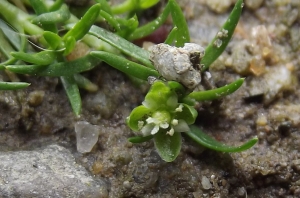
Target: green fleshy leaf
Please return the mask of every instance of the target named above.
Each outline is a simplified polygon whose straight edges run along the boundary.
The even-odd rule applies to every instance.
[[[166,41],[166,43],[171,44],[174,40],[176,47],[181,47],[186,43],[190,41],[190,38],[187,24],[184,16],[179,6],[176,2],[175,0],[169,0],[168,3],[161,14],[161,15],[151,22],[143,26],[136,29],[128,38],[129,40],[133,40],[137,39],[142,38],[149,35],[159,28],[166,20],[169,14],[171,14],[173,22],[175,27],[169,35]]]
[[[167,135],[163,132],[161,131],[154,135],[154,140],[155,146],[158,152],[158,153],[163,160],[167,162],[171,162],[175,160],[179,154],[181,149],[181,133],[175,132],[173,136]]]
[[[163,110],[167,110],[172,111],[178,106],[178,102],[176,93],[173,91],[172,91],[170,87],[162,81],[158,80],[156,80],[152,85],[149,91],[145,97],[144,105],[153,110],[158,110],[156,109]]]
[[[125,54],[134,58],[138,61],[139,61],[148,67],[153,68],[155,68],[154,67],[149,59],[149,52],[141,48],[122,38],[102,28],[96,26],[92,26],[89,32],[89,34],[90,34],[110,44]]]
[[[21,74],[38,75],[36,74],[44,70],[47,66],[41,65],[9,65],[5,66],[6,69],[10,71],[16,73]]]
[[[190,106],[186,104],[182,104],[183,106],[182,111],[180,112],[176,112],[176,116],[175,118],[179,120],[180,119],[184,120],[189,125],[194,124],[195,121],[198,115],[198,113],[194,107],[192,106]]]
[[[137,2],[132,0],[127,0],[122,3],[116,5],[112,7],[111,8],[112,13],[115,14],[121,14],[127,12],[129,12],[135,9],[136,5]]]
[[[173,45],[174,40],[175,42],[176,37],[178,34],[178,28],[175,26],[168,35],[164,43],[169,45]]]
[[[176,93],[180,101],[181,96],[182,98],[186,93],[186,91],[182,84],[179,83],[175,81],[167,81],[168,85],[171,89],[173,91]]]
[[[85,36],[89,31],[91,27],[95,22],[96,21],[100,11],[101,6],[100,4],[96,4],[89,8],[89,9],[79,21],[64,35],[63,40],[68,39],[69,37],[73,37],[76,39],[74,40],[79,40]]]
[[[150,140],[155,136],[151,135],[149,136],[144,136],[146,137],[142,136],[136,136],[128,138],[128,141],[132,143],[142,143]]]
[[[6,69],[15,73],[24,74],[43,76],[50,76],[54,77],[63,76],[68,76],[90,70],[96,66],[100,63],[100,60],[90,55],[68,62],[65,62],[55,63],[48,66],[34,65],[10,65],[6,66]]]
[[[94,51],[90,52],[90,54],[96,57],[105,62],[111,66],[119,70],[128,75],[130,75],[146,81],[147,80],[149,76],[153,76],[158,77],[159,75],[157,71],[153,69],[144,66],[121,57],[121,56],[106,52],[102,51]]]
[[[20,82],[0,82],[0,90],[13,90],[22,89],[27,87],[31,84],[30,83]]]
[[[29,0],[30,4],[34,10],[36,14],[39,14],[37,15],[44,13],[48,11],[44,0]]]
[[[42,23],[43,24],[52,24],[61,23],[67,21],[70,17],[71,16],[68,8],[67,5],[63,4],[60,8],[61,9],[51,12],[45,12],[41,13],[36,17],[32,19],[32,22],[36,24]]]
[[[62,76],[61,79],[63,86],[66,92],[72,107],[73,111],[77,116],[80,114],[81,110],[82,102],[81,104],[81,99],[78,86],[77,85],[75,81],[73,76]]]
[[[8,42],[1,29],[0,28],[0,44],[1,42],[0,48],[1,60],[2,58],[6,60],[5,62],[9,61],[10,59],[13,62],[15,62],[16,59],[11,56],[10,52],[14,51],[14,50],[10,43]],[[3,63],[0,63],[0,70],[2,70],[6,67],[4,67],[5,63],[1,62]],[[6,58],[6,59],[4,58],[5,56]],[[1,25],[0,27],[1,28]]]
[[[45,31],[44,30],[43,35],[44,38],[52,49],[58,49],[56,48],[63,44],[61,37],[55,33],[49,31]]]
[[[169,0],[170,10],[172,18],[174,24],[178,29],[178,31],[176,31],[177,35],[176,33],[175,46],[177,47],[181,47],[185,45],[183,44],[190,42],[190,37],[188,28],[186,20],[181,9],[175,0]]]
[[[42,52],[32,54],[28,53],[20,52],[11,52],[11,55],[16,58],[20,60],[22,60],[29,63],[39,65],[48,65],[52,63],[56,58],[56,53],[52,51],[40,51]]]
[[[76,43],[76,39],[74,37],[70,36],[66,38],[65,37],[64,42],[65,50],[63,54],[65,56],[71,53],[75,47]]]
[[[98,90],[98,86],[82,75],[80,74],[74,74],[74,79],[77,84],[79,87],[91,92],[96,92]]]
[[[100,14],[100,16],[104,18],[110,26],[112,26],[116,31],[120,31],[121,29],[121,27],[119,23],[112,15],[108,13],[103,10],[101,10],[99,14]]]
[[[159,2],[159,0],[139,0],[139,7],[142,9],[147,9],[153,6]]]
[[[183,99],[183,101],[188,101],[190,97],[191,98],[194,99],[197,101],[205,101],[218,99],[225,96],[230,94],[234,92],[243,84],[244,80],[244,78],[241,78],[233,82],[228,85],[216,89],[205,91],[193,92],[189,94],[186,98]]]
[[[42,17],[42,19],[52,18],[54,16],[52,15],[49,16],[47,6],[46,8],[45,1],[43,0],[29,0],[32,7],[37,15],[40,15],[36,17],[32,20],[34,21],[32,22],[36,24],[40,24],[42,25],[44,30],[48,30],[53,32],[57,32],[57,29],[54,23],[48,24],[50,23],[44,23],[41,21],[35,21],[34,19],[36,18],[37,20],[41,15]],[[46,14],[46,16],[42,16]]]
[[[167,5],[164,9],[162,13],[161,13],[159,17],[158,17],[154,20],[136,29],[128,38],[128,40],[134,40],[142,38],[149,35],[159,28],[160,27],[161,27],[166,20],[170,12],[169,4],[167,4]]]
[[[133,109],[129,116],[128,116],[126,121],[128,126],[134,131],[136,131],[140,130],[138,123],[139,121],[143,121],[146,117],[147,115],[151,113],[151,110],[146,107],[142,105],[139,106]]]
[[[190,125],[190,131],[186,133],[185,134],[199,144],[210,149],[223,152],[240,152],[248,149],[255,145],[257,143],[258,139],[259,138],[255,137],[244,144],[240,146],[228,146],[222,143],[217,141],[203,132],[198,127],[194,125]]]
[[[0,20],[0,31],[4,34],[6,39],[8,39],[11,44],[12,44],[14,48],[20,50],[21,48],[21,44],[20,46],[21,40],[19,34],[8,25],[1,19]],[[2,41],[1,44],[2,46]]]
[[[137,29],[137,28],[139,24],[138,19],[136,15],[135,15],[129,19],[125,20],[121,18],[118,20],[121,27],[121,29],[117,32],[119,36],[120,36],[126,39],[130,36],[135,29]]]
[[[202,71],[205,71],[221,54],[225,49],[229,42],[234,32],[236,26],[238,22],[242,11],[243,5],[244,5],[243,0],[238,0],[235,5],[229,17],[223,26],[217,34],[214,39],[213,39],[205,50],[205,54],[200,63],[204,65]]]
[[[95,0],[96,2],[101,4],[101,10],[105,11],[106,12],[111,15],[112,15],[111,7],[108,3],[107,0]]]
[[[49,9],[50,12],[58,10],[63,4],[65,0],[56,0],[54,3],[54,5],[53,3]]]

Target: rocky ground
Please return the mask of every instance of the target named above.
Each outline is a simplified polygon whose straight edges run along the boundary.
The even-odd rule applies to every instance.
[[[241,153],[220,153],[200,147],[186,137],[183,141],[183,148],[178,158],[172,163],[163,162],[156,152],[152,142],[134,145],[128,142],[127,138],[133,135],[124,122],[132,109],[143,101],[146,88],[137,86],[121,73],[103,64],[85,75],[100,87],[97,93],[81,92],[83,97],[83,112],[79,118],[74,116],[59,79],[29,76],[20,76],[21,80],[32,83],[29,88],[19,91],[1,91],[0,98],[0,197],[154,197],[191,197],[300,197],[300,111],[299,70],[300,60],[299,56],[300,46],[300,2],[296,0],[285,1],[273,0],[245,0],[244,10],[234,36],[226,51],[210,68],[214,83],[221,86],[241,77],[246,77],[246,82],[238,91],[222,100],[211,104],[199,105],[199,117],[196,124],[213,137],[229,145],[239,145],[255,136],[259,136],[259,143],[252,148]],[[233,1],[207,0],[177,0],[183,9],[189,24],[193,42],[206,46],[224,22],[233,5]],[[96,144],[89,153],[81,153],[90,150],[87,138],[91,131]],[[0,77],[5,81],[7,77],[2,73]]]

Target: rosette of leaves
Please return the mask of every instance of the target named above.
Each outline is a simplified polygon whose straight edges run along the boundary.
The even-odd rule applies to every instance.
[[[150,90],[147,94],[144,101],[141,106],[135,107],[127,119],[127,123],[130,128],[136,132],[140,132],[144,139],[147,140],[154,137],[155,146],[162,159],[168,162],[173,161],[179,154],[181,147],[181,136],[180,132],[186,132],[190,131],[189,125],[194,123],[198,114],[194,107],[184,103],[179,103],[177,94],[175,90],[169,86],[169,84],[160,80],[156,80],[152,85]],[[132,138],[131,141],[135,141]]]

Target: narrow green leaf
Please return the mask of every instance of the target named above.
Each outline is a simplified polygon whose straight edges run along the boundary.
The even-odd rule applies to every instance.
[[[95,0],[96,2],[101,4],[101,10],[105,11],[106,12],[111,15],[112,15],[111,7],[108,3],[107,0]]]
[[[35,18],[40,18],[41,15],[47,14],[48,10],[45,4],[45,1],[43,0],[29,0],[31,5],[35,12],[38,16],[33,19],[33,23],[37,24],[40,23],[43,27],[44,30],[48,30],[53,32],[57,32],[57,29],[54,23],[45,23],[41,21],[35,21]],[[46,17],[53,17],[53,15],[47,15]],[[44,18],[46,18],[45,17],[41,17]]]
[[[72,107],[73,111],[77,117],[80,114],[81,110],[82,103],[81,100],[79,89],[75,81],[73,76],[62,76],[61,79],[63,86],[66,92]]]
[[[5,36],[13,46],[16,49],[20,50],[21,48],[21,42],[19,34],[8,25],[1,19],[0,20],[0,31],[2,31]],[[2,45],[2,42],[1,43]]]
[[[74,37],[70,36],[64,39],[64,43],[65,49],[63,55],[65,56],[71,53],[75,47],[76,43],[76,39]]]
[[[116,33],[123,38],[127,39],[131,34],[132,36],[132,32],[136,29],[137,29],[137,28],[139,24],[138,19],[136,15],[134,15],[134,16],[130,18],[125,20],[121,18],[118,19],[118,21],[121,27],[121,30],[120,30]]]
[[[111,66],[119,70],[128,75],[130,75],[141,79],[146,81],[150,75],[151,76],[158,77],[159,75],[157,71],[134,62],[128,60],[117,55],[102,51],[94,51],[90,52],[90,54],[96,57],[105,62]]]
[[[102,10],[101,10],[99,14],[100,14],[100,16],[104,18],[110,26],[112,26],[116,31],[120,31],[121,29],[121,27],[118,21],[110,14]]]
[[[78,74],[76,74],[75,73],[74,78],[76,82],[79,87],[91,92],[96,92],[98,90],[98,86],[82,75]]]
[[[240,152],[248,149],[255,145],[257,143],[258,139],[259,138],[255,137],[250,140],[244,144],[240,146],[228,146],[224,144],[217,141],[203,132],[198,127],[194,125],[190,125],[190,131],[186,133],[185,134],[199,144],[210,149],[223,152]]]
[[[69,37],[73,37],[76,39],[74,40],[79,40],[86,35],[89,31],[91,27],[95,22],[99,14],[101,6],[100,4],[97,4],[93,5],[75,25],[72,29],[71,29],[64,35],[63,40],[67,39]]]
[[[138,28],[128,37],[128,40],[135,40],[141,38],[142,38],[149,35],[159,28],[159,27],[163,25],[163,24],[166,20],[170,12],[169,3],[168,3],[159,17],[158,17],[154,20],[150,22],[145,25]]]
[[[244,80],[244,78],[241,78],[227,85],[216,89],[204,91],[200,91],[198,92],[196,91],[191,93],[186,97],[182,100],[185,101],[185,100],[189,101],[189,98],[192,98],[196,100],[197,101],[205,101],[218,99],[225,96],[230,94],[234,92],[243,84]]]
[[[45,4],[45,1],[43,0],[29,0],[30,3],[36,14],[38,15],[48,12],[47,8]]]
[[[58,49],[56,48],[60,46],[63,45],[62,38],[58,35],[55,33],[48,31],[44,31],[43,34],[43,36],[49,45],[52,49]]]
[[[171,162],[175,160],[179,154],[181,149],[181,133],[175,132],[173,136],[167,135],[166,133],[162,132],[158,132],[158,133],[154,135],[154,140],[155,146],[158,152],[158,153],[163,160],[167,162]]]
[[[128,141],[132,143],[142,143],[150,140],[155,136],[151,135],[149,136],[144,136],[146,137],[142,136],[136,136],[128,138]]]
[[[116,6],[111,7],[111,10],[113,14],[121,14],[123,13],[132,11],[136,6],[135,4],[138,2],[135,0],[127,0],[123,2],[123,3],[115,5]]]
[[[31,84],[30,83],[20,82],[0,82],[0,90],[13,90],[22,89],[27,87]]]
[[[22,34],[24,33],[24,31],[31,35],[40,35],[42,34],[44,30],[28,21],[29,15],[13,5],[7,1],[1,0],[0,3],[0,8],[2,17],[5,18],[6,21],[15,28]],[[42,40],[38,40],[43,44],[44,44],[44,41]]]
[[[243,5],[243,0],[238,0],[235,5],[229,17],[225,23],[219,31],[215,37],[210,43],[206,49],[205,54],[200,63],[204,65],[203,70],[201,71],[205,71],[221,54],[225,49],[229,42],[234,32],[236,26],[238,22],[242,11]]]
[[[13,47],[10,44],[7,40],[3,33],[1,29],[0,30],[0,44],[1,42],[0,49],[1,58],[2,60],[5,56],[7,59],[11,59],[13,57],[10,54],[10,52],[14,51]]]
[[[139,7],[142,9],[147,9],[153,6],[159,2],[159,0],[139,0],[140,4]]]
[[[176,33],[175,46],[177,47],[181,47],[185,45],[183,44],[190,42],[190,37],[188,28],[186,20],[181,9],[175,0],[169,0],[170,10],[172,18],[174,24],[178,29],[178,31],[176,31],[177,35]]]
[[[52,63],[56,58],[56,53],[52,51],[40,51],[42,52],[32,54],[21,52],[11,52],[11,55],[16,58],[20,60],[22,60],[29,63],[39,65],[48,65]]]
[[[51,77],[60,76],[68,76],[90,70],[96,66],[100,63],[100,60],[90,55],[86,56],[75,60],[74,61],[66,62],[55,63],[48,66],[34,65],[10,65],[6,66],[6,69],[15,73],[34,75],[43,76],[53,76]]]
[[[70,17],[71,15],[67,6],[68,5],[63,4],[58,10],[51,12],[45,12],[40,14],[32,19],[32,22],[36,24],[42,23],[43,24],[54,24],[63,22],[67,21]]]
[[[110,44],[118,49],[125,54],[134,58],[147,66],[147,67],[154,68],[154,67],[149,59],[149,52],[141,48],[122,38],[102,28],[96,26],[92,26],[89,32],[92,35]]]
[[[10,71],[15,73],[22,74],[37,75],[37,73],[42,71],[48,66],[42,65],[8,65],[4,67],[6,68],[6,69]]]
[[[53,3],[49,9],[50,12],[58,10],[63,4],[65,0],[56,0],[54,3],[54,5]]]
[[[176,36],[178,33],[178,28],[175,26],[168,35],[164,43],[170,45],[172,45],[176,38]]]

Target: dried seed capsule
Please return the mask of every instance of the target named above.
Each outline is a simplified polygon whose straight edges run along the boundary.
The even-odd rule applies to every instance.
[[[156,70],[167,80],[173,80],[181,83],[185,86],[190,89],[194,89],[201,81],[200,61],[204,54],[204,49],[199,45],[191,43],[187,43],[181,48],[174,47],[166,44],[161,44],[155,45],[150,48],[150,59],[153,63]]]

